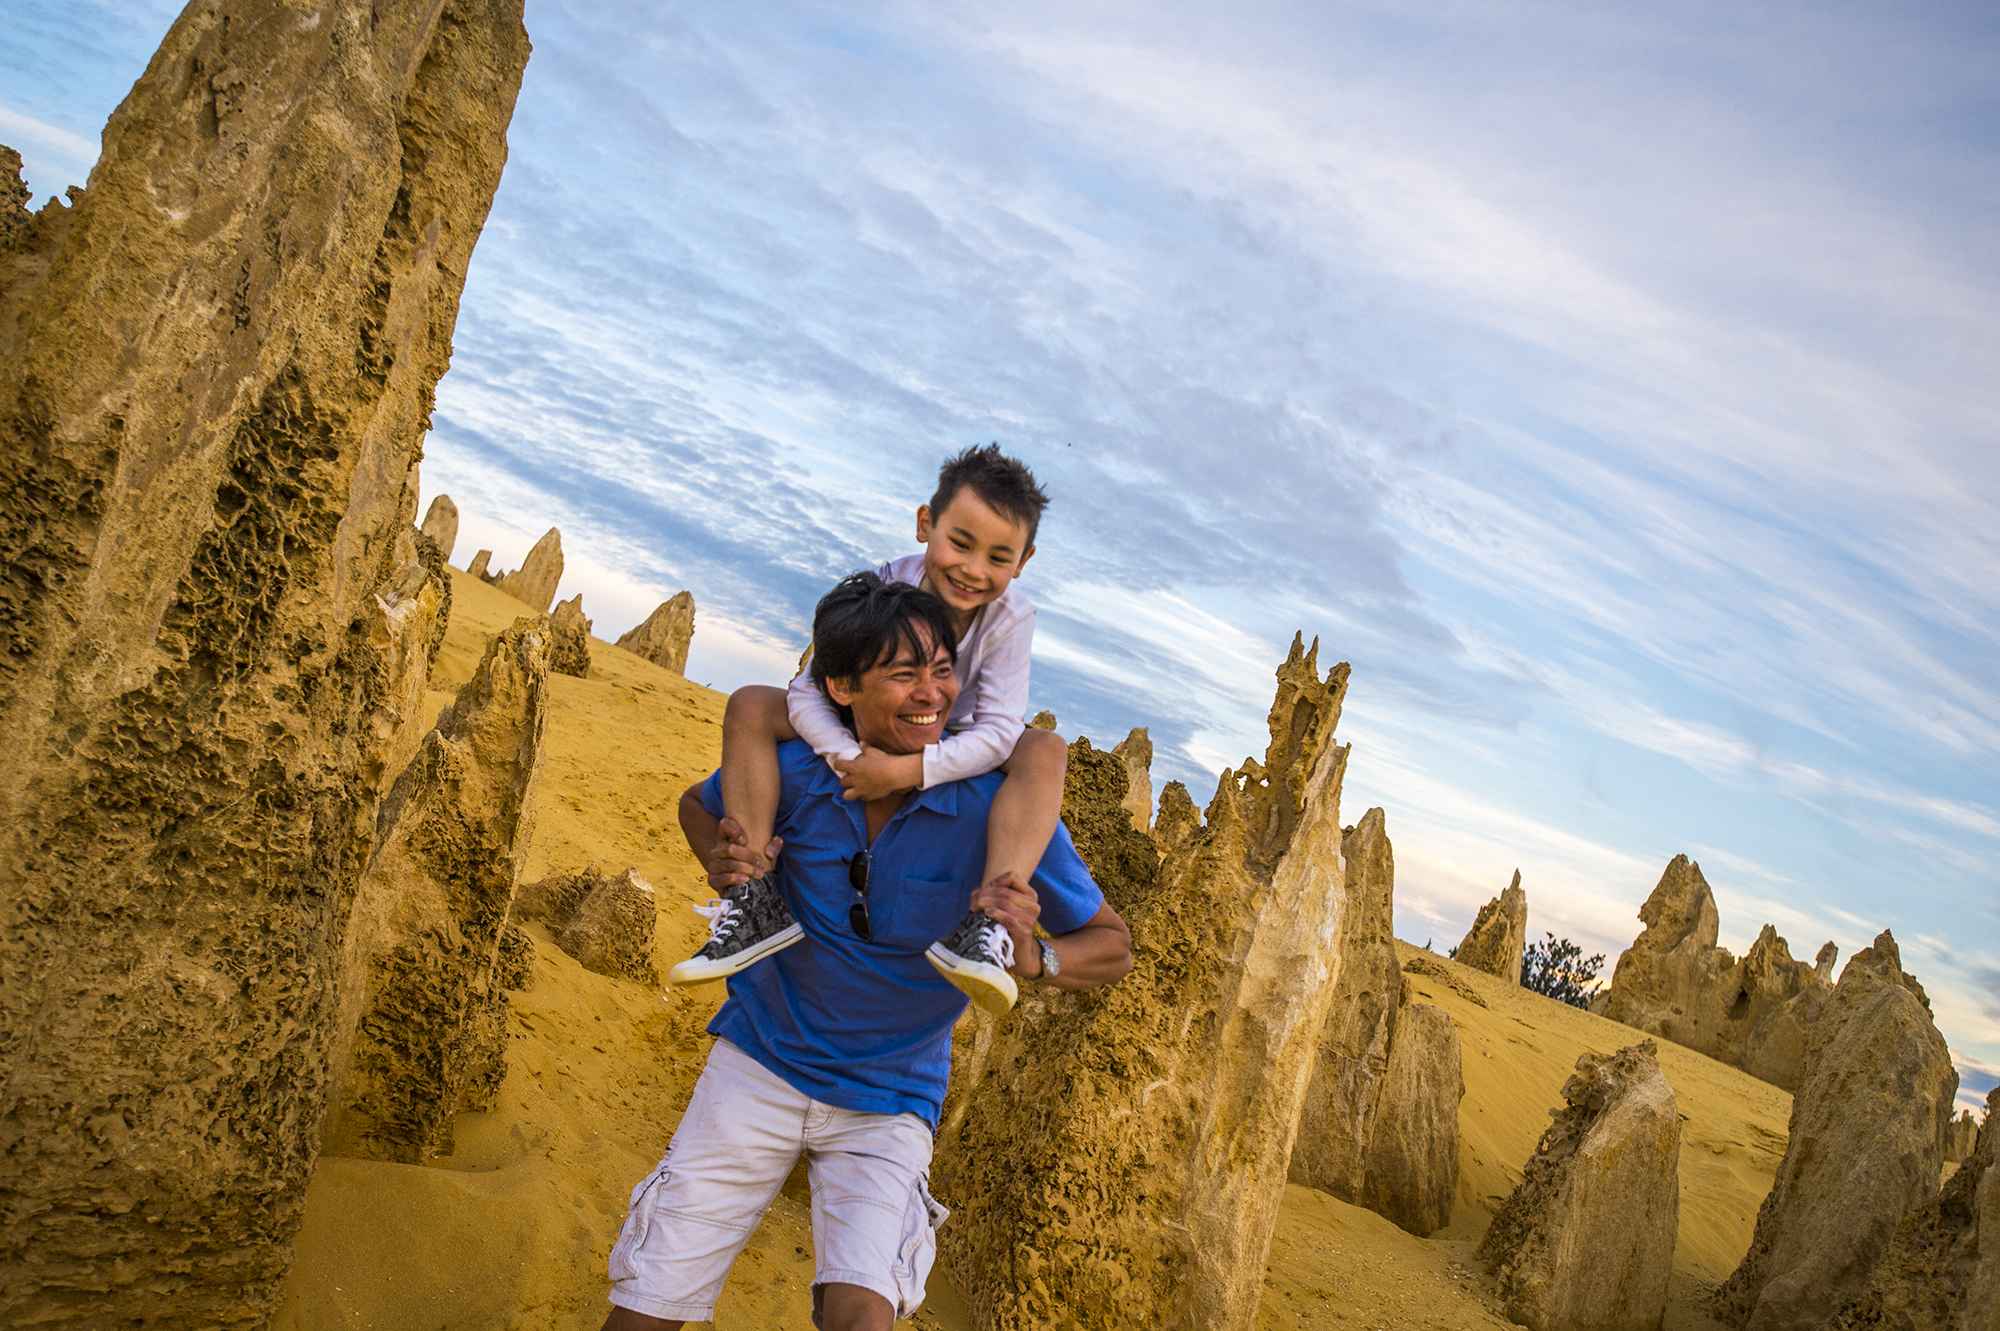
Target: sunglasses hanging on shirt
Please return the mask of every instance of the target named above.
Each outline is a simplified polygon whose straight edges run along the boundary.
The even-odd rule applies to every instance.
[[[862,941],[872,941],[872,930],[867,901],[869,885],[869,855],[865,849],[858,852],[847,862],[849,883],[856,897],[849,907],[848,916],[851,928]]]

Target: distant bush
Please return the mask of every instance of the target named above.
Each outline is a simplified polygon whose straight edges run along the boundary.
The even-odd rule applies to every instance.
[[[1535,992],[1572,1006],[1585,1008],[1601,987],[1598,976],[1605,959],[1603,953],[1584,957],[1580,946],[1566,938],[1559,940],[1550,932],[1547,943],[1531,943],[1524,950],[1520,984]]]

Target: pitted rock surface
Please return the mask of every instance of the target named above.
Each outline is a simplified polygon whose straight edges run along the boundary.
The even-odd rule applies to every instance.
[[[1348,673],[1343,664],[1319,679],[1313,654],[1296,641],[1279,675],[1266,759],[1223,774],[1205,824],[1166,852],[1150,881],[1131,880],[1145,860],[1122,805],[1126,776],[1118,759],[1072,746],[1070,774],[1103,771],[1103,780],[1072,786],[1064,815],[1083,846],[1083,827],[1116,828],[1112,863],[1087,861],[1133,930],[1136,965],[1122,982],[1079,994],[1031,986],[1006,1022],[972,1022],[961,1028],[934,1179],[940,1197],[958,1212],[941,1234],[942,1257],[980,1324],[1034,1331],[1063,1327],[1246,1331],[1255,1324],[1269,1246],[1304,1094],[1340,963],[1321,941],[1338,932],[1343,901],[1338,795],[1347,750],[1333,741]]]
[[[1743,1262],[1712,1298],[1711,1309],[1717,1319],[1756,1331],[1814,1331],[1860,1290],[1906,1215],[1938,1196],[1945,1130],[1959,1080],[1949,1052],[1933,1021],[1920,985],[1901,970],[1896,943],[1887,931],[1850,960],[1824,1010],[1808,1031],[1802,1084],[1794,1097],[1786,1152],[1758,1216],[1754,1236]]]
[[[569,600],[559,603],[552,617],[551,632],[550,669],[554,672],[577,678],[586,678],[589,674],[591,659],[590,649],[591,621],[582,613],[582,598],[581,594]]]
[[[2000,1132],[1993,1128],[2000,1105],[2000,1088],[1987,1096],[1985,1133],[1976,1135],[1975,1146],[1935,1200],[1915,1210],[1901,1222],[1888,1250],[1860,1294],[1827,1324],[1829,1331],[1862,1331],[1878,1327],[1898,1331],[2000,1331]],[[1962,1122],[1971,1123],[1969,1110]]]
[[[1382,809],[1374,808],[1342,835],[1347,900],[1336,945],[1341,957],[1340,971],[1304,1103],[1289,1169],[1289,1180],[1358,1204],[1367,1173],[1367,1155],[1382,1086],[1390,1064],[1402,979],[1393,937],[1393,854]]]
[[[561,580],[564,564],[559,530],[552,527],[532,547],[518,570],[486,578],[497,588],[525,604],[538,613],[548,613]]]
[[[496,976],[503,930],[532,833],[534,795],[540,779],[547,711],[547,625],[538,617],[522,619],[491,641],[474,675],[444,712],[382,806],[377,844],[360,886],[348,937],[333,1089],[324,1134],[328,1154],[415,1164],[451,1152],[453,1114],[486,1104],[504,1072],[504,987]]]
[[[1517,1187],[1498,1212],[1478,1250],[1494,1267],[1510,1320],[1537,1331],[1657,1331],[1664,1313],[1678,1229],[1680,1122],[1674,1095],[1657,1062],[1657,1046],[1649,1040],[1609,1055],[1583,1054],[1562,1092],[1567,1104],[1555,1113]]]
[[[615,877],[601,874],[593,866],[578,873],[552,876],[522,888],[515,905],[516,918],[542,920],[550,929],[557,946],[592,972],[654,986],[659,982],[652,959],[657,913],[653,888],[632,868]]]
[[[1112,749],[1113,754],[1125,763],[1128,781],[1128,792],[1123,805],[1132,815],[1132,824],[1136,831],[1146,832],[1151,829],[1154,814],[1152,781],[1150,772],[1153,750],[1147,727],[1136,727],[1129,732],[1127,738]]]
[[[1482,907],[1473,925],[1459,945],[1453,958],[1462,964],[1518,985],[1525,950],[1527,927],[1527,900],[1517,869],[1509,887]]]
[[[1437,1006],[1413,1001],[1413,984],[1403,982],[1394,1037],[1369,1134],[1360,1204],[1419,1237],[1426,1237],[1448,1224],[1457,1190],[1459,1162],[1459,1104],[1465,1092],[1460,1041],[1450,1016]]]
[[[1796,1091],[1802,1074],[1806,1034],[1833,992],[1829,979],[1838,949],[1829,941],[1812,965],[1792,960],[1786,941],[1767,924],[1749,954],[1740,961],[1716,943],[1720,925],[1710,889],[1697,864],[1682,855],[1672,860],[1638,915],[1647,928],[1619,958],[1611,987],[1590,1006],[1592,1011],[1726,1062],[1789,1091]]]
[[[683,590],[658,606],[644,622],[618,639],[615,645],[630,651],[676,674],[684,674],[687,656],[695,628],[695,603],[691,593]],[[801,658],[800,670],[805,669],[805,658]]]
[[[448,495],[438,495],[430,504],[421,525],[422,533],[435,543],[442,558],[448,562],[454,549],[459,523],[459,514],[455,504]]]
[[[447,357],[463,279],[505,158],[505,132],[528,51],[519,0],[319,4],[312,23],[268,0],[215,0],[185,9],[107,126],[90,188],[25,220],[14,188],[0,204],[0,851],[0,1129],[13,1145],[0,1159],[10,1219],[0,1230],[0,1324],[229,1326],[265,1317],[288,1262],[324,1107],[343,934],[375,830],[376,804],[409,717],[392,715],[408,669],[381,652],[410,638],[380,622],[379,591],[401,588],[414,551],[409,476]]]

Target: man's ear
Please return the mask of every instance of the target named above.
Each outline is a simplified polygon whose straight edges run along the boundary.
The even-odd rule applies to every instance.
[[[855,681],[829,676],[825,681],[825,689],[831,701],[838,706],[851,707],[859,692]]]
[[[931,538],[932,515],[927,503],[919,506],[916,514],[917,518],[916,539],[921,544],[928,544]]]

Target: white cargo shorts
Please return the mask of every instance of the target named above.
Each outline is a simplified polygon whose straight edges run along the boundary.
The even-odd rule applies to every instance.
[[[658,1318],[710,1322],[728,1272],[803,1152],[808,1158],[816,1285],[846,1283],[874,1291],[892,1303],[897,1318],[908,1318],[919,1308],[935,1253],[935,1231],[950,1214],[931,1197],[926,1183],[933,1149],[930,1127],[918,1115],[855,1112],[818,1102],[798,1091],[729,1042],[717,1039],[664,1159],[632,1192],[627,1217],[609,1259],[610,1303]]]

